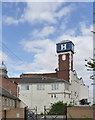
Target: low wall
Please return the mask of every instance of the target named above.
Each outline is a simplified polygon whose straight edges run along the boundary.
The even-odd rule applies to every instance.
[[[6,117],[8,120],[11,119],[23,119],[24,120],[25,118],[25,109],[23,108],[15,108],[17,109],[7,110],[6,111]],[[2,112],[3,120],[5,117],[5,111]]]
[[[68,107],[67,110],[67,116],[68,120],[70,119],[68,118],[77,118],[75,119],[82,118],[93,118],[91,119],[95,120],[95,107],[87,106],[77,106],[75,107]]]

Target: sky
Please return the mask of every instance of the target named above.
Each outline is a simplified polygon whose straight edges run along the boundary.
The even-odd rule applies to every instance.
[[[75,47],[74,62],[74,70],[76,70],[78,77],[83,77],[84,83],[89,86],[90,93],[90,97],[93,93],[92,92],[93,88],[91,85],[92,82],[89,77],[91,74],[91,72],[88,72],[85,66],[85,59],[88,59],[93,56],[93,33],[91,32],[93,29],[93,2],[39,2],[2,2],[2,49],[0,52],[0,56],[3,55],[3,60],[5,63],[7,67],[8,71],[8,76],[11,77],[18,77],[23,73],[51,72],[55,72],[55,68],[57,68],[58,60],[56,50],[56,43],[57,43],[63,40],[70,40],[74,43]]]

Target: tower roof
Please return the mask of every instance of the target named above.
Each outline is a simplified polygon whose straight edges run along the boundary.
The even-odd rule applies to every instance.
[[[74,43],[70,40],[62,40],[58,43],[56,44],[65,43],[72,43],[74,46]]]
[[[3,69],[7,71],[7,68],[5,64],[4,65],[4,61],[3,60],[1,66],[0,64],[0,69]]]
[[[69,40],[63,40],[61,41],[59,42],[61,43],[72,42]]]

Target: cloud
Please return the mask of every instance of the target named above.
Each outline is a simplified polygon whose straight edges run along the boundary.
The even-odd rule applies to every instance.
[[[51,23],[55,24],[57,22],[57,18],[59,19],[64,16],[69,16],[69,15],[72,11],[76,9],[75,5],[73,4],[71,4],[67,6],[62,7],[63,4],[64,6],[64,3],[57,2],[55,3],[49,3],[51,2],[45,3],[46,2],[39,3],[41,2],[37,3],[28,2],[27,5],[27,6],[24,10],[20,17],[21,18],[16,19],[10,16],[4,16],[4,19],[3,19],[5,23],[9,24],[8,25],[12,24],[16,24],[24,22],[28,21],[26,22],[28,22],[32,25],[38,23],[42,23],[44,22]]]
[[[93,40],[93,36],[91,32],[90,32],[92,28],[92,24],[90,27],[87,27],[85,23],[81,23],[83,24],[80,24],[80,29],[82,34],[78,36],[76,36],[74,35],[76,31],[73,30],[71,34],[70,35],[68,31],[72,31],[70,29],[65,33],[63,34],[59,37],[54,40],[56,41],[50,40],[52,39],[48,39],[40,40],[42,39],[36,40],[34,40],[30,38],[30,40],[22,40],[20,43],[23,47],[25,51],[31,53],[29,54],[35,53],[34,59],[33,63],[41,68],[43,68],[40,70],[45,71],[54,71],[54,70],[57,66],[57,59],[55,55],[56,51],[55,52],[56,48],[55,47],[56,43],[61,41],[62,40],[67,40],[65,39],[72,40],[75,45],[75,52],[76,52],[74,56],[74,69],[77,71],[78,75],[79,76],[85,78],[85,83],[90,84],[89,79],[89,77],[87,75],[87,70],[85,66],[85,59],[89,59],[87,58],[92,57],[93,51],[92,52]]]
[[[2,2],[52,2],[50,3],[55,2],[94,2],[94,0],[67,0],[69,1],[65,0],[49,0],[51,1],[45,0],[14,0],[16,1],[12,0],[9,0],[5,1],[7,0],[2,0]]]
[[[22,19],[16,19],[12,17],[8,16],[3,16],[3,20],[5,24],[6,23],[8,25],[12,25],[10,24],[17,25],[18,25],[18,24],[23,22],[25,21],[21,18]]]
[[[62,3],[28,3],[27,6],[26,10],[25,8],[24,16],[25,20],[29,21],[32,25],[33,23],[38,22],[43,22],[41,21],[52,23],[56,23],[57,21],[56,19],[57,17],[60,18],[63,16],[65,16],[72,12],[73,9],[74,11],[75,6],[71,4],[62,8]],[[60,8],[61,6],[61,10]]]
[[[20,43],[24,48],[24,50],[30,53],[31,55],[31,53],[35,53],[34,58],[33,64],[35,64],[35,65],[38,69],[39,71],[39,68],[43,68],[41,70],[45,69],[43,70],[46,71],[54,71],[54,68],[56,68],[56,62],[57,64],[55,53],[55,42],[52,41],[48,39],[46,39],[44,40],[27,41],[23,41]],[[33,70],[35,67],[33,68],[32,66]]]
[[[2,61],[6,62],[10,59],[9,58],[4,52],[0,51],[0,63],[1,65]]]
[[[70,33],[72,32],[67,32],[72,30],[67,30],[66,33],[65,33],[59,37],[57,41],[64,40],[73,40],[71,41],[75,44],[75,48],[74,46],[75,50],[73,51],[75,51],[74,58],[74,68],[77,72],[78,76],[82,77],[81,76],[84,78],[84,82],[89,85],[91,84],[90,75],[89,76],[86,68],[85,65],[85,59],[89,59],[89,57],[93,57],[93,34],[91,32],[93,28],[93,26],[92,25],[88,26],[90,27],[86,26],[86,23],[82,23],[84,22],[80,23],[80,28],[79,26],[80,32],[82,34],[75,36],[76,32],[76,29],[72,31],[73,34]]]
[[[29,35],[33,38],[43,38],[48,36],[49,35],[53,34],[55,32],[55,28],[52,26],[45,26],[45,27],[41,29],[43,30],[38,30],[36,29]]]
[[[8,24],[8,25],[13,24],[17,25],[17,24],[20,22],[12,17],[8,17],[4,16],[3,18],[4,22]]]

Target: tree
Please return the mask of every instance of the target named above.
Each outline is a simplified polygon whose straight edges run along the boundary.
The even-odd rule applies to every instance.
[[[95,71],[95,59],[90,58],[90,60],[85,60],[87,63],[84,65],[86,66],[88,71]],[[94,73],[92,76],[89,77],[94,80],[95,79],[95,75]]]
[[[59,102],[52,104],[51,108],[48,114],[51,115],[65,115],[66,114],[67,104],[68,103],[62,103],[64,102],[60,101]],[[69,104],[68,107],[73,107],[73,105],[71,104]]]
[[[59,102],[52,104],[51,108],[48,114],[53,115],[65,115],[66,106],[67,104],[60,101]]]

